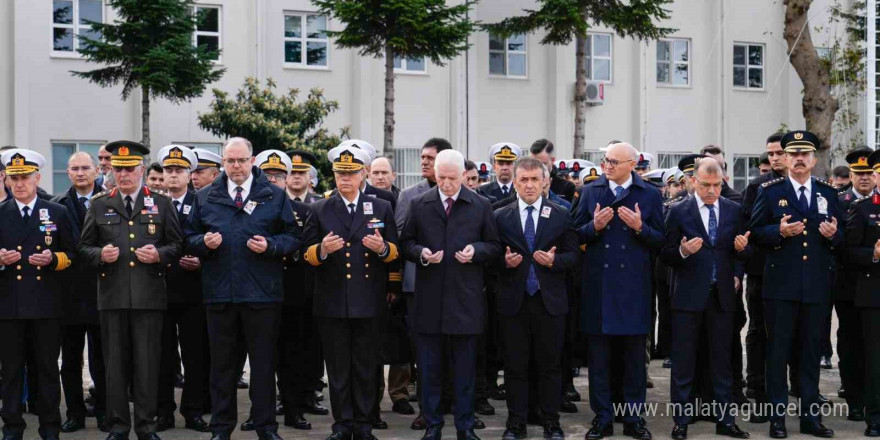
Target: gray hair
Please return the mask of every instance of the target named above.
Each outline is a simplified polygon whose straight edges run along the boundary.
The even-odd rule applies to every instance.
[[[448,165],[455,166],[458,170],[459,173],[464,173],[465,169],[465,160],[462,154],[455,150],[452,149],[439,152],[435,159],[434,170],[438,172],[440,165]]]
[[[97,158],[86,152],[82,151],[79,151],[74,153],[69,157],[68,161],[68,165],[69,167],[71,161],[75,158],[84,156],[88,158],[92,165],[96,168],[100,165],[99,164]]]
[[[241,137],[234,137],[227,139],[224,143],[222,147],[223,152],[231,145],[240,143],[246,145],[247,148],[250,154],[253,154],[253,147],[251,142],[245,138]]]
[[[696,175],[699,171],[703,171],[707,175],[723,175],[723,171],[721,166],[718,161],[714,159],[709,157],[701,158],[695,160],[694,175]]]

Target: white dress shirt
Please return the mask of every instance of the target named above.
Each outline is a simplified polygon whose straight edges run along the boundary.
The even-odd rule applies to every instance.
[[[446,196],[439,188],[437,188],[439,195],[439,196],[443,205],[444,209],[446,208],[446,199],[450,197],[451,196]],[[462,187],[460,186],[458,191],[452,196],[451,197],[453,199],[453,204],[458,198],[460,194],[461,190]]]
[[[631,185],[633,181],[632,174],[630,174],[630,176],[627,181],[626,181],[622,184],[618,184],[610,180],[607,182],[609,182],[609,186],[612,192],[615,192],[615,189],[619,186],[623,188],[625,190]]]
[[[26,205],[28,208],[28,214],[32,216],[33,214],[34,216],[34,209],[37,198],[36,195],[29,203],[25,204],[20,202],[16,199],[16,203],[18,207],[19,213],[23,218],[23,213],[22,211]]]
[[[236,184],[235,182],[230,179],[227,179],[228,192],[232,200],[234,200],[236,196],[236,192],[235,188],[240,186],[242,189],[241,195],[242,201],[246,200],[249,194],[253,181],[253,173],[251,173],[247,180],[240,185]]]
[[[174,202],[178,202],[177,207],[179,213],[182,209],[184,203],[184,199],[187,193],[185,192],[178,198],[176,198],[172,199],[172,206],[174,206]],[[234,190],[233,193],[234,195]],[[243,193],[244,195],[244,190]]]
[[[805,184],[801,184],[795,180],[790,176],[788,178],[792,184],[794,188],[796,198],[799,200],[801,192],[799,188],[804,187],[805,189],[804,193],[807,201],[807,207],[810,207],[811,199],[811,178],[807,180]]]
[[[535,207],[531,213],[533,222],[535,228],[535,232],[537,232],[537,228],[539,212],[541,205],[542,201],[542,197],[539,197],[534,203],[530,205],[526,203],[523,199],[518,197],[518,204],[520,216],[521,224],[523,231],[525,231],[526,224],[528,212],[527,210],[528,206]]]
[[[339,193],[340,197],[341,197],[347,211],[350,213],[349,204],[353,203],[356,206],[354,207],[355,211],[356,211],[358,204],[360,193],[361,192],[358,192],[353,200],[349,200],[344,197],[341,193]]]

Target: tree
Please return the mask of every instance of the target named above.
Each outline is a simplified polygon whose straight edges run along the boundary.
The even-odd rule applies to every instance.
[[[332,176],[332,171],[326,157],[326,152],[340,143],[342,137],[348,137],[348,128],[340,130],[340,135],[333,135],[322,125],[327,116],[339,108],[337,101],[329,101],[324,97],[323,90],[316,88],[311,90],[305,101],[297,102],[300,90],[290,89],[286,95],[275,95],[276,83],[271,79],[267,79],[265,88],[260,88],[260,82],[253,78],[247,78],[243,86],[232,99],[225,91],[213,89],[214,98],[210,105],[210,112],[198,115],[199,127],[214,135],[226,138],[237,136],[247,138],[253,145],[256,153],[268,149],[304,149],[316,155],[318,162],[315,166],[323,176]]]
[[[141,87],[142,124],[142,144],[150,145],[150,98],[160,97],[176,103],[201,96],[208,84],[217,80],[224,74],[226,68],[216,68],[213,63],[219,52],[202,45],[193,46],[193,34],[197,24],[206,19],[206,14],[194,14],[194,3],[190,0],[108,0],[108,5],[115,9],[120,18],[112,23],[88,22],[101,37],[95,40],[82,35],[78,36],[82,47],[78,52],[89,62],[106,65],[101,68],[86,72],[70,72],[76,76],[84,78],[103,87],[110,87],[122,83],[122,98],[126,101],[134,89]]]
[[[576,48],[576,60],[575,125],[573,145],[573,157],[582,157],[584,146],[587,97],[586,56],[587,34],[590,24],[606,26],[620,36],[633,37],[644,40],[661,38],[675,29],[659,27],[653,22],[669,18],[669,11],[663,7],[673,0],[537,0],[539,7],[535,10],[525,9],[525,15],[507,18],[497,23],[483,25],[484,29],[491,33],[505,38],[518,34],[526,34],[541,30],[547,32],[540,44],[547,45],[567,45],[574,39]]]
[[[335,18],[345,24],[344,30],[327,32],[331,37],[335,37],[337,47],[360,49],[360,56],[385,57],[385,112],[383,149],[385,154],[392,155],[394,146],[394,58],[426,58],[440,66],[468,47],[467,39],[476,27],[468,17],[468,11],[476,1],[465,0],[459,5],[447,6],[445,0],[312,0],[322,13]]]

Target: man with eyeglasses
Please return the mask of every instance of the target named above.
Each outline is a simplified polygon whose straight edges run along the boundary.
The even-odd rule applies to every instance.
[[[198,192],[185,228],[186,238],[186,253],[199,257],[203,266],[203,291],[206,304],[211,361],[210,385],[212,405],[211,430],[213,440],[228,440],[237,422],[236,384],[241,368],[240,348],[242,340],[249,359],[251,410],[255,430],[261,440],[278,440],[276,416],[275,371],[283,295],[282,278],[285,256],[292,254],[300,247],[300,234],[289,199],[281,188],[270,183],[261,169],[254,166],[253,146],[247,139],[235,137],[227,140],[223,147],[224,172],[208,186]]]
[[[85,263],[98,271],[98,308],[106,366],[106,386],[108,440],[126,440],[132,427],[129,405],[129,387],[133,387],[134,415],[134,430],[139,440],[157,440],[156,427],[157,399],[161,353],[161,337],[163,317],[166,306],[166,268],[181,255],[182,235],[177,213],[169,198],[144,186],[144,158],[149,155],[149,149],[140,143],[122,140],[107,144],[117,185],[112,191],[100,193],[93,198],[86,214],[80,245],[80,254]]]
[[[66,433],[84,429],[87,412],[83,396],[83,353],[86,340],[88,340],[88,366],[95,389],[94,396],[94,413],[99,429],[105,430],[105,369],[97,307],[98,273],[96,269],[84,264],[77,264],[65,273],[67,288],[61,345],[62,356],[61,377],[67,411],[67,419],[60,429]],[[68,160],[67,174],[72,185],[65,193],[56,197],[53,201],[65,206],[79,228],[83,227],[87,211],[91,204],[91,199],[102,191],[97,182],[98,168],[95,159],[86,152],[75,152]]]
[[[580,331],[588,335],[588,358],[590,389],[590,405],[596,416],[587,434],[587,440],[597,440],[613,434],[613,410],[610,372],[612,347],[620,347],[624,355],[623,372],[624,401],[628,409],[623,415],[624,435],[643,440],[652,439],[645,420],[639,416],[645,403],[646,389],[646,338],[652,322],[650,316],[652,289],[651,267],[654,256],[663,244],[662,199],[659,190],[644,181],[634,171],[639,153],[629,143],[615,143],[606,150],[604,161],[604,174],[591,184],[581,188],[578,208],[574,216],[581,244],[588,246],[583,268]]]

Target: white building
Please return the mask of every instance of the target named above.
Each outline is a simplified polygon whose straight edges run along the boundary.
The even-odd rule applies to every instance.
[[[754,160],[763,150],[765,138],[783,124],[793,128],[802,127],[800,82],[787,60],[787,47],[783,37],[783,5],[765,0],[677,0],[671,7],[671,19],[662,25],[678,29],[670,38],[646,43],[618,37],[601,27],[591,28],[590,75],[604,87],[604,104],[587,110],[586,149],[593,153],[612,139],[626,140],[658,157],[657,167],[674,166],[679,156],[714,142],[726,149],[734,186],[740,187],[757,172]],[[571,156],[573,135],[575,51],[573,45],[558,47],[539,45],[541,35],[528,35],[501,42],[477,32],[468,51],[442,67],[418,60],[402,61],[396,80],[396,148],[419,147],[430,136],[446,137],[472,160],[486,160],[489,145],[508,140],[525,147],[543,136],[555,142],[559,159]],[[104,89],[72,76],[69,71],[95,69],[76,55],[74,34],[89,31],[79,19],[113,20],[113,11],[101,0],[0,0],[0,145],[12,144],[44,152],[53,171],[44,171],[44,186],[55,193],[67,187],[66,158],[75,149],[94,152],[101,143],[118,139],[140,139],[140,99],[136,91],[128,101],[120,101],[120,87]],[[281,89],[323,87],[328,98],[339,101],[341,107],[326,123],[332,131],[350,125],[352,136],[382,145],[384,60],[360,57],[355,51],[337,49],[320,30],[340,28],[340,23],[313,14],[315,7],[307,0],[215,0],[198,3],[216,14],[216,23],[196,32],[199,43],[219,45],[223,53],[218,61],[228,72],[200,98],[178,106],[159,100],[152,105],[151,135],[154,149],[173,142],[218,149],[221,141],[197,127],[197,114],[207,111],[212,87],[234,92],[248,76],[274,79]],[[471,18],[490,23],[535,6],[532,0],[482,0],[472,12]],[[810,15],[811,27],[824,26],[812,39],[821,48],[838,29],[828,25],[828,0],[817,0]],[[419,179],[413,155],[398,153],[402,185]],[[303,46],[313,54],[303,62]]]

